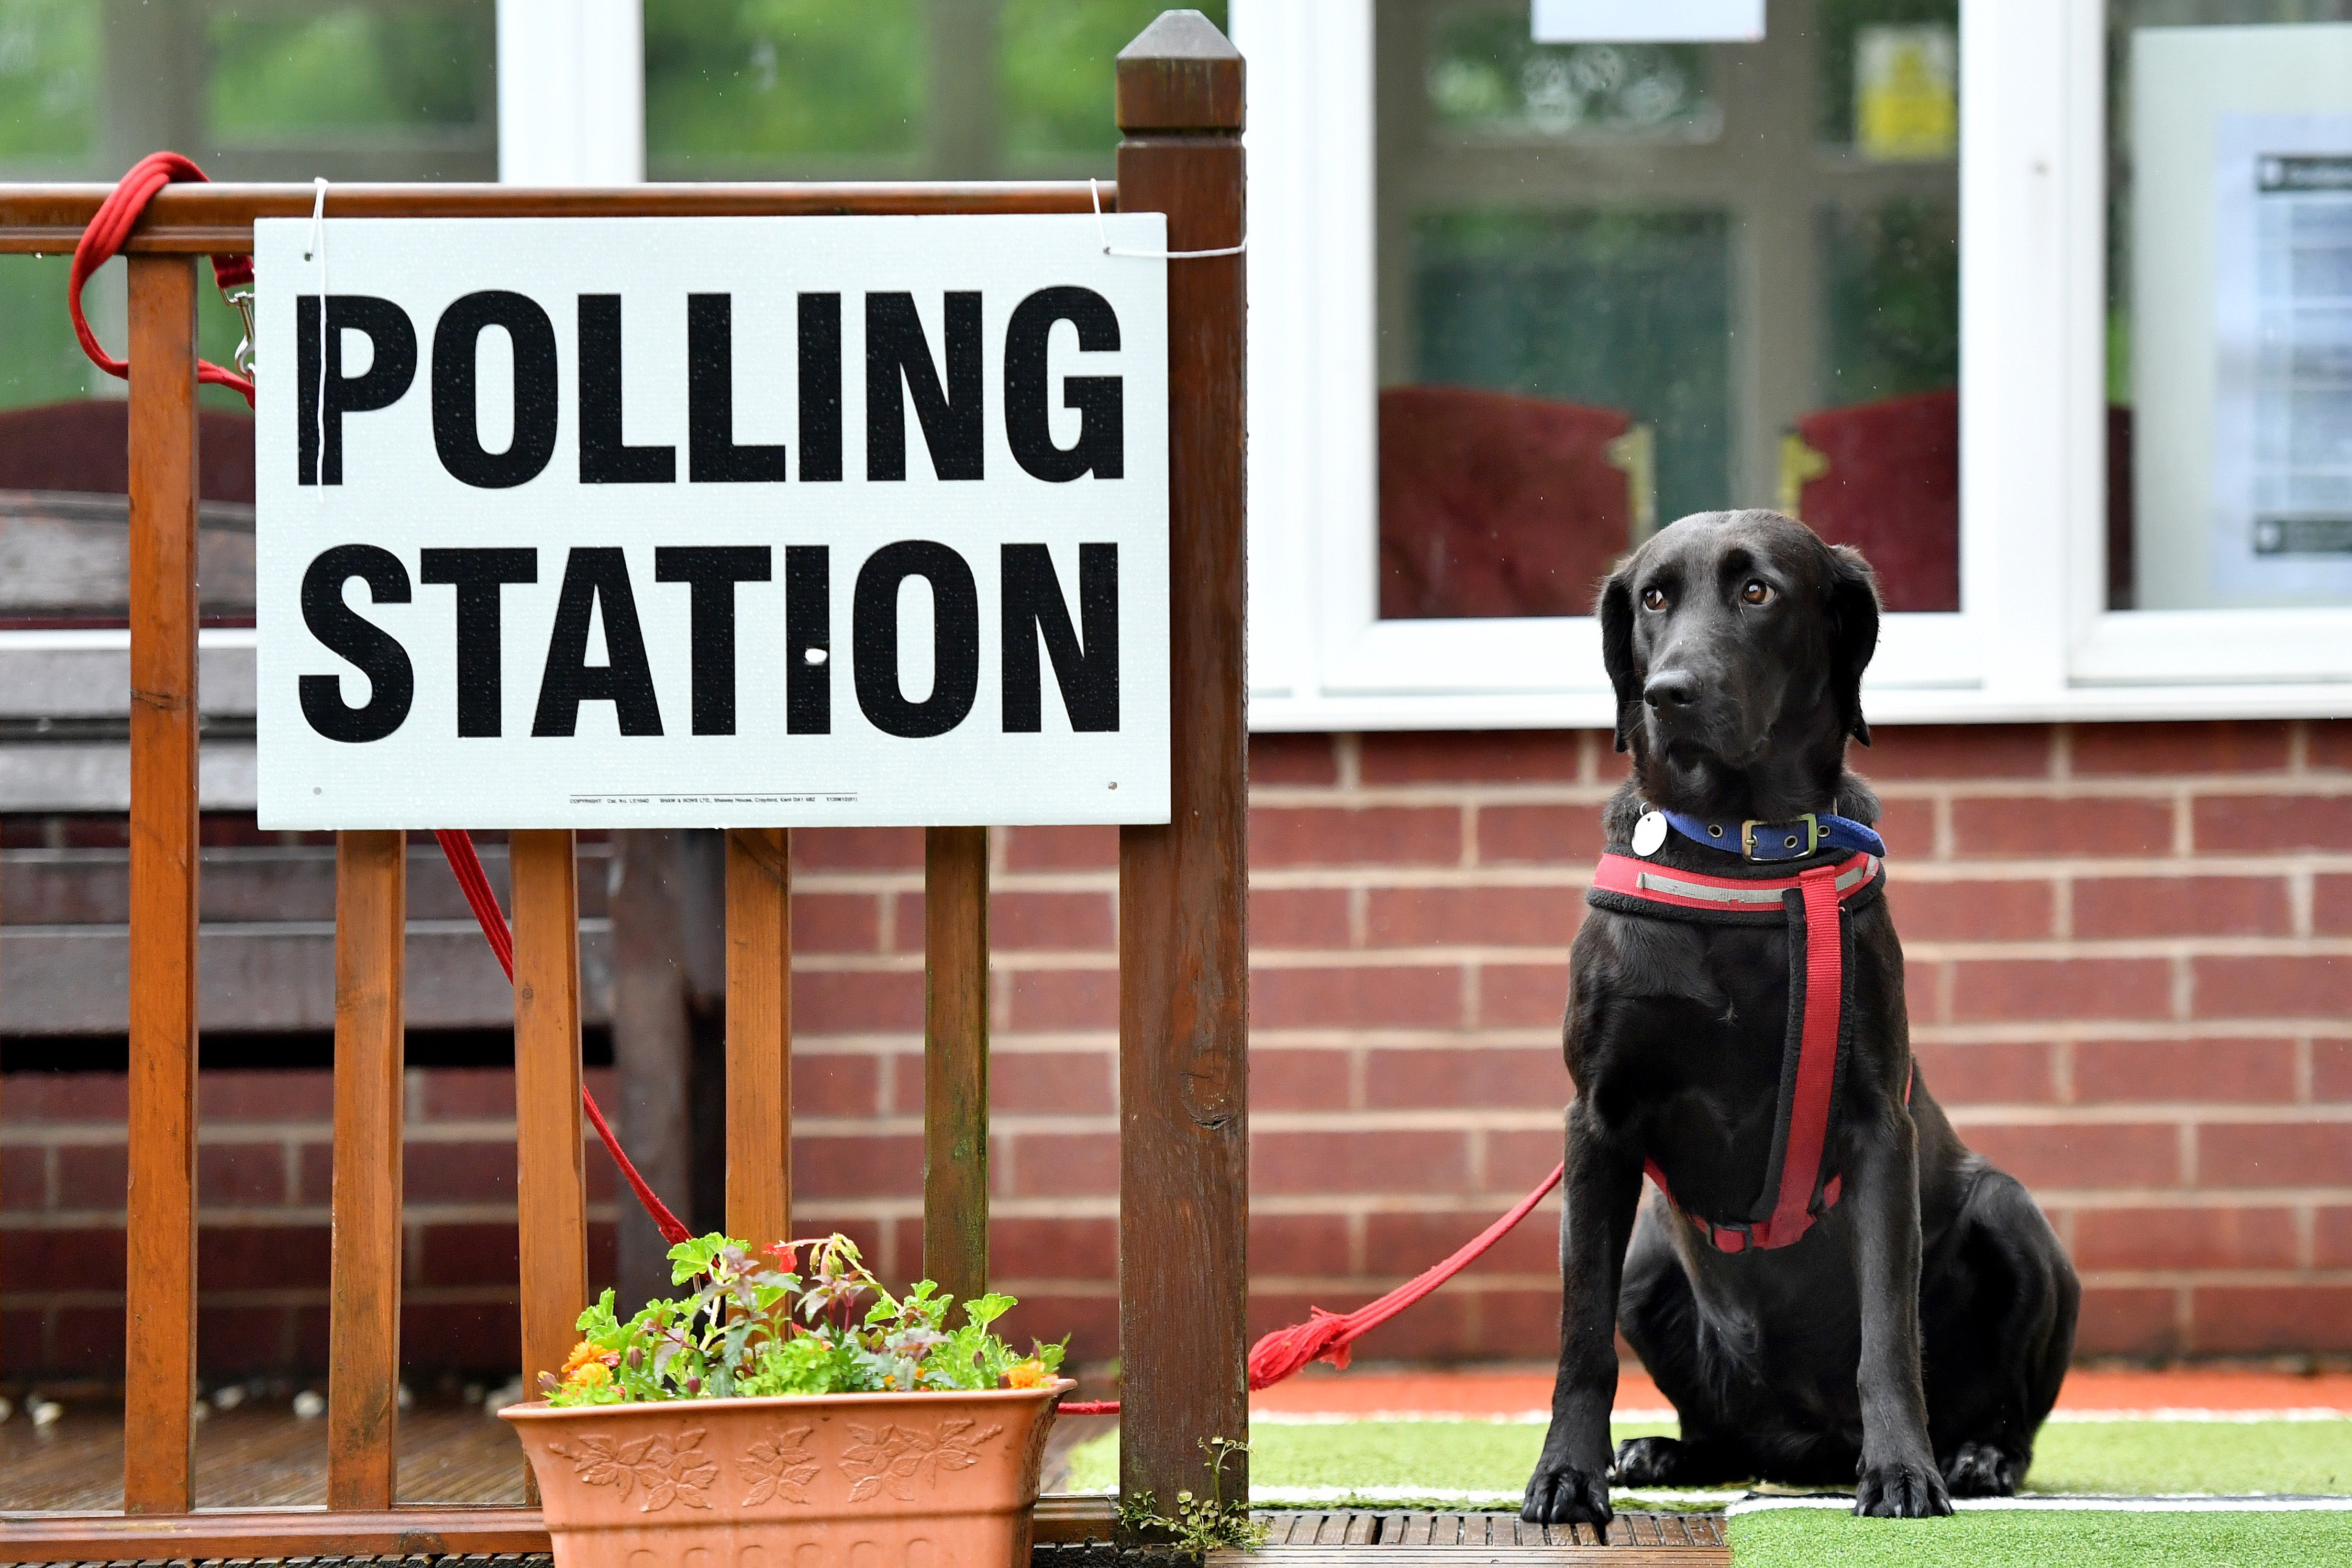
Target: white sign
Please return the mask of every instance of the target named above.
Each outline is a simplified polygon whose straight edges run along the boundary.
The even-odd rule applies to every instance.
[[[1532,41],[1541,43],[1622,42],[1760,42],[1766,36],[1765,0],[1532,0]]]
[[[257,223],[258,811],[267,829],[1156,822],[1169,819],[1166,264],[1108,255],[1094,216],[327,220],[316,248],[308,219]],[[1160,214],[1107,218],[1112,247],[1164,251]]]

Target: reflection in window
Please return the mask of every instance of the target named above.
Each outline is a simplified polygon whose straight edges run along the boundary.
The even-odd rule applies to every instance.
[[[2352,602],[2352,5],[2343,0],[2111,0],[2108,6],[2109,202],[2109,596],[2112,608],[2176,609]]]
[[[494,125],[495,14],[482,0],[412,0],[394,5],[350,4],[297,9],[216,8],[205,19],[205,102],[211,133],[223,141],[257,141],[364,131],[375,140]]]
[[[1700,509],[1778,505],[1873,558],[1890,609],[1958,609],[1958,0],[1772,0],[1761,45],[1534,43],[1526,5],[1501,0],[1379,0],[1377,24],[1381,614],[1390,617],[1588,614],[1595,579],[1655,524]]]
[[[28,169],[47,161],[71,162],[88,156],[96,133],[95,101],[99,58],[99,20],[96,5],[88,0],[0,0],[0,162]]]

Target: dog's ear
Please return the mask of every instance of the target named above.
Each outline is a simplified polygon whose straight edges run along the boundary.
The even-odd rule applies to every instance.
[[[1865,559],[1852,547],[1837,546],[1830,549],[1829,607],[1830,686],[1847,733],[1865,746],[1871,745],[1870,731],[1863,714],[1859,688],[1863,675],[1874,653],[1880,624],[1880,604],[1874,576]]]
[[[1642,708],[1641,682],[1634,666],[1633,627],[1633,602],[1626,571],[1622,568],[1601,582],[1598,606],[1604,666],[1614,689],[1616,716],[1614,747],[1617,752],[1628,751]]]

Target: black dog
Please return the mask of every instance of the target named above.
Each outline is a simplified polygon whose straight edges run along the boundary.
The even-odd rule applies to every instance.
[[[1801,1485],[1857,1484],[1857,1514],[1912,1517],[1948,1513],[1950,1495],[2008,1495],[2020,1484],[2071,1356],[2080,1287],[2059,1242],[2022,1186],[1963,1146],[1912,1065],[1897,934],[1874,882],[1849,905],[1834,1096],[1820,1148],[1822,1181],[1801,1239],[1727,1252],[1690,1216],[1738,1228],[1789,1144],[1781,1080],[1792,1019],[1790,936],[1775,906],[1740,925],[1614,912],[1598,896],[1573,945],[1564,1051],[1577,1092],[1567,1117],[1561,1348],[1550,1425],[1522,1511],[1529,1521],[1605,1523],[1609,1485],[1706,1485],[1758,1478]],[[1765,866],[1643,819],[1647,810],[1731,822],[1795,823],[1827,812],[1873,824],[1879,802],[1843,765],[1848,736],[1868,743],[1858,685],[1876,643],[1880,608],[1867,563],[1787,517],[1753,511],[1690,516],[1657,534],[1603,584],[1599,620],[1632,779],[1606,808],[1607,839],[1617,854],[1647,843],[1643,867],[1721,879],[1779,876],[1846,860],[1838,849]],[[1609,1418],[1619,1368],[1612,1331],[1618,1326],[1679,1413],[1681,1438],[1634,1438],[1611,1455]],[[1646,1159],[1674,1197],[1639,1205]]]

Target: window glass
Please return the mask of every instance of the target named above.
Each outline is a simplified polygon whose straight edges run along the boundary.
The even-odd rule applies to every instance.
[[[2343,0],[2110,0],[2107,8],[2109,137],[2108,585],[2111,607],[2166,609],[2352,602],[2352,5]]]
[[[1112,72],[1117,53],[1160,14],[1162,0],[646,0],[647,169],[655,179],[1110,177],[1117,142]],[[1223,4],[1201,7],[1223,27]]]
[[[1511,0],[1378,0],[1377,23],[1381,613],[1391,618],[1589,614],[1595,580],[1648,531],[1689,511],[1777,506],[1871,556],[1893,610],[1958,609],[1958,0],[1771,0],[1761,44],[1600,43],[1534,38],[1527,5]]]
[[[87,0],[0,0],[0,160],[16,168],[53,160],[68,165],[89,156],[94,140],[99,37],[97,7]]]

